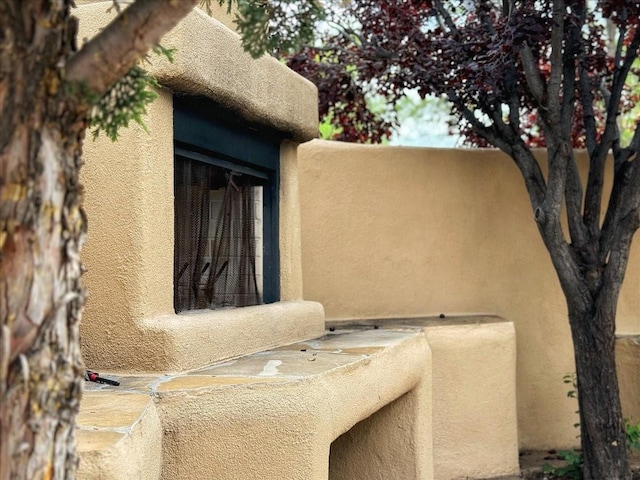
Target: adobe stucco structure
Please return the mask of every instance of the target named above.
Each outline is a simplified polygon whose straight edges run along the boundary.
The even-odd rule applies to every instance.
[[[517,385],[519,442],[522,449],[539,449],[576,446],[575,401],[568,398],[563,376],[574,371],[573,353],[564,299],[548,255],[536,229],[522,179],[510,159],[495,150],[429,149],[355,145],[316,141],[301,146],[299,157],[302,218],[304,296],[323,303],[328,320],[378,319],[472,312],[489,312],[514,321],[517,337]],[[640,248],[635,242],[619,303],[617,328],[620,336],[617,346],[624,414],[640,422]]]
[[[429,479],[488,478],[517,472],[518,445],[528,447],[567,438],[556,424],[570,420],[573,407],[565,401],[563,386],[552,387],[556,371],[572,371],[562,305],[544,268],[537,264],[534,279],[522,276],[522,287],[542,284],[546,296],[539,313],[549,317],[548,329],[541,331],[521,319],[529,293],[516,285],[522,271],[518,256],[496,240],[513,221],[515,239],[542,256],[533,233],[516,221],[519,211],[506,211],[501,220],[486,213],[501,210],[488,199],[511,202],[518,198],[516,186],[493,152],[476,153],[480,162],[461,161],[463,153],[442,151],[426,165],[423,150],[349,147],[312,141],[317,129],[316,88],[270,57],[254,61],[243,52],[228,17],[218,10],[219,22],[196,10],[161,42],[177,49],[175,64],[156,58],[150,67],[162,86],[146,120],[150,134],[135,126],[123,132],[117,144],[104,139],[86,143],[83,175],[90,229],[84,256],[89,297],[82,325],[83,353],[87,367],[120,380],[120,387],[87,386],[79,420],[80,478],[91,479],[376,479]],[[279,144],[279,302],[251,307],[175,314],[173,305],[174,189],[174,124],[177,99],[185,95],[199,98],[247,131],[267,134]],[[81,37],[93,35],[108,19],[109,2],[80,2]],[[537,344],[549,342],[537,368],[531,367]],[[631,365],[638,360],[631,339],[624,357]],[[481,267],[467,268],[470,253],[479,260]],[[491,172],[497,175],[488,185],[479,180]],[[469,311],[502,315],[466,315]],[[429,317],[445,311],[446,319]],[[450,185],[442,180],[453,171]]]

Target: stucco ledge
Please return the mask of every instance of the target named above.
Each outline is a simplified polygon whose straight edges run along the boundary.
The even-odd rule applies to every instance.
[[[179,314],[161,315],[141,320],[139,324],[140,329],[151,338],[162,338],[161,342],[151,342],[145,346],[149,350],[148,355],[158,359],[147,364],[156,366],[159,372],[179,372],[199,368],[212,363],[253,353],[321,336],[324,332],[324,311],[322,305],[316,302],[300,301],[290,301],[241,308],[214,310],[203,310]]]

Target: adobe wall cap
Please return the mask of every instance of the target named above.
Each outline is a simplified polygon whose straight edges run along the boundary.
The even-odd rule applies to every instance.
[[[161,40],[163,47],[176,49],[174,63],[158,56],[153,56],[147,68],[162,84],[174,92],[207,97],[250,123],[266,126],[286,137],[301,143],[317,137],[318,119],[317,89],[313,84],[291,70],[274,58],[267,56],[255,60],[243,50],[239,35],[202,11],[197,7]],[[107,13],[107,8],[112,5],[111,1],[79,5],[75,12],[80,19],[80,38],[90,37],[99,31],[116,12]]]

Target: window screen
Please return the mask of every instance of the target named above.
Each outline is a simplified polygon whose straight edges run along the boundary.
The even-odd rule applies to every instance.
[[[262,243],[262,187],[259,179],[243,173],[179,156],[175,158],[175,190],[174,305],[176,312],[199,309],[249,306],[261,303],[263,286]]]

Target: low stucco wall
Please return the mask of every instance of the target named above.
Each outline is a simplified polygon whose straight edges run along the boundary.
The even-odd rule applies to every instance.
[[[575,446],[575,401],[567,398],[563,376],[574,370],[572,346],[563,295],[546,251],[538,233],[520,174],[507,157],[491,150],[451,150],[352,145],[334,142],[312,141],[299,148],[304,298],[321,302],[329,319],[379,318],[462,312],[489,312],[514,321],[518,340],[517,385],[520,446],[527,448]],[[619,332],[640,333],[640,253],[635,243],[619,305],[618,328]]]
[[[516,393],[516,340],[513,322],[494,316],[448,316],[442,319],[437,317],[394,318],[372,320],[332,321],[327,324],[337,329],[360,328],[364,327],[421,329],[425,332],[431,353],[431,368],[428,373],[432,387],[430,412],[432,420],[434,479],[441,480],[499,478],[520,473],[518,443]],[[332,445],[331,464],[335,471],[335,478],[388,478],[368,474],[359,476],[354,472],[376,472],[378,462],[390,462],[392,447],[371,460],[372,452],[381,451],[380,445],[395,445],[399,429],[411,429],[398,420],[403,403],[399,402],[377,413],[378,419],[375,424],[365,421],[341,437]],[[377,438],[372,433],[382,426],[389,431]],[[397,451],[395,463],[402,463],[402,453]],[[405,474],[398,473],[394,478],[411,478]]]
[[[188,376],[162,383],[156,394],[158,411],[163,423],[164,460],[162,478],[174,480],[204,478],[220,480],[252,479],[269,480],[309,480],[381,478],[411,480],[434,480],[431,428],[431,352],[424,333],[417,331],[370,331],[366,332],[337,332],[318,340],[260,354],[202,372],[202,376]],[[338,473],[329,472],[331,443],[360,423],[368,425],[361,446],[346,445],[342,453],[368,465],[368,469],[355,476],[339,476],[345,471],[334,465]],[[277,365],[272,373],[264,374],[264,366]],[[378,445],[379,451],[362,450],[367,445]],[[375,476],[361,475],[379,466]],[[376,456],[389,459],[385,464],[376,463]],[[392,424],[395,431],[387,431]]]

